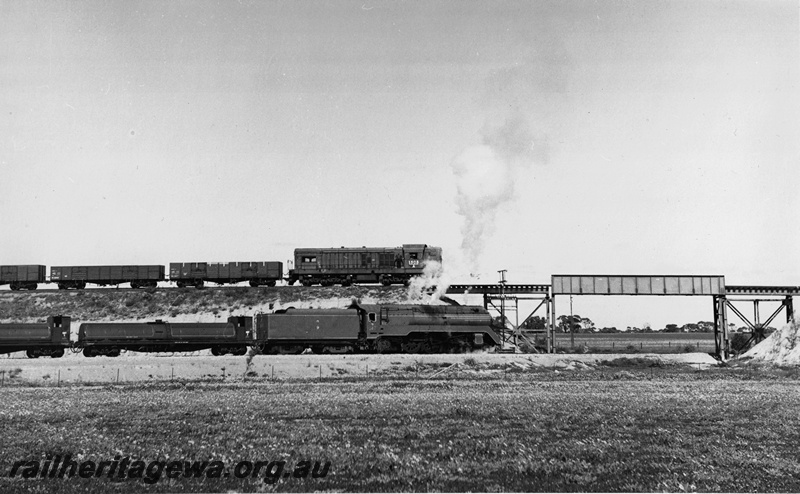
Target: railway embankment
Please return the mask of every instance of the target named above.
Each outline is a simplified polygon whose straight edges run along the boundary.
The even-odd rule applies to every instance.
[[[340,308],[349,306],[354,300],[366,303],[403,303],[408,301],[408,289],[400,286],[390,287],[369,286],[345,287],[293,287],[232,287],[199,289],[191,288],[164,288],[144,290],[134,290],[125,288],[107,289],[24,291],[0,290],[0,323],[16,322],[25,323],[43,322],[51,315],[69,316],[74,321],[111,321],[128,322],[161,319],[175,322],[224,320],[231,316],[251,316],[260,312],[267,312],[289,307],[318,308]]]

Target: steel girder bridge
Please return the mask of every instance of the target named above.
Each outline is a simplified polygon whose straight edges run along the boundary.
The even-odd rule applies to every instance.
[[[726,360],[730,357],[731,349],[728,321],[728,309],[744,322],[750,334],[745,347],[763,340],[765,336],[764,331],[784,309],[787,324],[794,319],[793,297],[800,294],[800,286],[772,286],[726,285],[722,275],[551,275],[551,284],[508,284],[505,280],[505,272],[501,271],[501,280],[496,284],[450,285],[447,294],[482,294],[485,308],[497,311],[504,323],[503,342],[517,346],[523,345],[533,349],[539,348],[548,353],[553,353],[556,322],[555,298],[560,295],[647,296],[707,296],[713,301],[715,351],[718,358]],[[546,323],[543,329],[524,329],[540,309],[544,309]],[[762,322],[760,315],[760,304],[764,302],[779,302],[779,306]],[[539,304],[520,322],[520,301],[531,300]],[[753,319],[748,318],[737,305],[745,302],[753,303]],[[514,316],[513,322],[509,314]]]

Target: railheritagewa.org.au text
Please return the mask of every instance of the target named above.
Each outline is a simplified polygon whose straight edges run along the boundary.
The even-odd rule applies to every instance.
[[[331,461],[302,460],[292,463],[282,460],[242,460],[231,463],[215,460],[164,460],[146,461],[117,455],[112,459],[87,460],[74,458],[69,454],[63,455],[48,455],[43,459],[18,460],[14,462],[7,474],[8,478],[35,479],[66,479],[77,478],[138,479],[147,484],[154,484],[163,479],[196,478],[219,479],[223,478],[252,479],[261,478],[265,483],[272,484],[282,479],[315,479],[327,477],[331,466]]]

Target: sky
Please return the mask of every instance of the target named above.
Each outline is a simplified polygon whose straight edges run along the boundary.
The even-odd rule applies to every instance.
[[[551,274],[723,274],[731,285],[800,285],[798,216],[800,173],[800,22],[797,1],[300,1],[0,1],[0,263],[60,265],[289,260],[295,247],[441,245],[447,277],[455,283],[494,283],[503,268],[510,283],[549,283]],[[574,311],[604,326],[682,323],[713,318],[710,299],[573,298]]]

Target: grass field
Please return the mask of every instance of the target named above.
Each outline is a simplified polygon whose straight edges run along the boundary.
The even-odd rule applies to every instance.
[[[652,333],[620,333],[598,334],[574,334],[574,351],[580,351],[586,346],[590,352],[627,353],[669,353],[702,352],[711,353],[715,351],[714,333],[668,333],[654,332]],[[556,349],[567,352],[573,351],[570,334],[557,333],[555,343]]]
[[[682,491],[800,491],[797,414],[800,404],[800,381],[795,371],[760,371],[720,368],[696,372],[683,367],[637,367],[633,360],[628,368],[606,367],[587,373],[532,372],[454,379],[405,377],[234,383],[204,381],[93,386],[41,387],[15,386],[0,388],[0,491],[64,492],[105,491],[121,492],[236,491]],[[141,478],[19,478],[8,478],[15,462],[67,455],[80,461],[139,460],[149,464],[154,461],[221,461],[229,475],[169,478],[165,469],[152,484]],[[237,478],[232,472],[237,462],[263,463],[257,477]],[[318,461],[331,464],[326,476],[313,479],[306,468]],[[269,461],[286,461],[285,470],[279,473],[275,462],[265,476]],[[296,471],[308,473],[305,479],[293,477]]]

